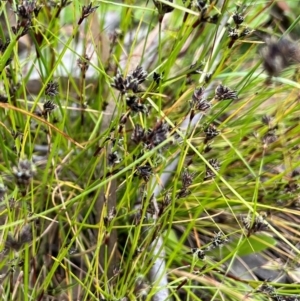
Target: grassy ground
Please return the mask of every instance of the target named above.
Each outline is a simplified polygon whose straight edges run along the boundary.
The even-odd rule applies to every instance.
[[[300,34],[298,1],[182,1],[178,0],[134,1],[40,1],[1,1],[0,114],[0,160],[1,236],[0,286],[1,300],[239,300],[299,300],[299,295],[299,113],[299,75],[300,49],[296,42]]]

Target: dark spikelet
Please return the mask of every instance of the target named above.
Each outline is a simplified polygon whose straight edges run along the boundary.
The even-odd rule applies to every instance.
[[[239,31],[235,28],[230,28],[232,27],[228,28],[228,36],[229,36],[231,40],[237,40],[239,37]]]
[[[214,138],[219,135],[220,132],[217,129],[215,125],[211,124],[209,126],[204,129],[205,136],[205,140],[204,142],[206,143]]]
[[[126,124],[128,118],[128,114],[122,114],[119,120],[119,123],[122,125]]]
[[[32,241],[32,236],[31,227],[30,225],[27,225],[23,226],[19,234],[19,235],[18,239],[15,239],[12,234],[8,233],[5,243],[5,248],[10,249],[17,251],[26,243],[28,243]]]
[[[46,101],[43,105],[43,115],[47,115],[51,113],[56,107],[56,106],[53,102],[49,100],[50,101]]]
[[[196,110],[204,112],[211,108],[211,103],[209,101],[205,100],[198,102],[195,106],[195,108]]]
[[[240,38],[243,37],[247,36],[253,33],[254,30],[251,29],[246,27],[246,28],[243,29],[240,33]]]
[[[182,179],[182,187],[178,194],[177,193],[177,198],[182,198],[190,194],[191,193],[188,187],[192,184],[193,180],[195,174],[193,173],[188,172],[188,170],[184,170],[181,177]]]
[[[92,3],[88,4],[90,5],[84,6],[82,7],[81,16],[78,22],[78,25],[80,25],[83,21],[85,19],[91,14],[96,11],[96,9],[100,6],[94,6],[93,8]]]
[[[162,79],[163,78],[163,74],[159,74],[155,72],[153,74],[153,81],[158,85]]]
[[[205,259],[205,252],[203,250],[196,248],[192,248],[191,251],[192,254],[197,256],[198,259],[203,260]]]
[[[254,218],[254,222],[251,215],[246,215],[248,216],[243,216],[241,217],[241,221],[244,227],[248,232],[248,236],[255,233],[267,230],[269,226],[268,227],[268,223],[265,220],[264,216],[260,215],[258,215]]]
[[[208,166],[206,166],[206,171],[205,175],[204,180],[209,180],[215,178],[216,175],[215,174],[213,170]],[[215,171],[219,171],[220,169],[220,164],[218,160],[216,159],[212,159],[208,160],[208,163],[213,167]]]
[[[227,237],[225,236],[223,232],[219,231],[218,233],[215,233],[214,237],[211,242],[211,243],[206,249],[206,250],[210,250],[214,249],[218,247],[221,247],[229,241]]]
[[[33,15],[37,16],[41,8],[39,5],[38,7],[35,0],[30,1],[26,0],[23,0],[21,4],[17,5],[17,8],[16,13],[19,17],[23,19],[30,20],[32,19]]]
[[[171,205],[171,201],[172,202],[170,193],[166,193],[163,198],[161,206],[160,205],[158,216],[161,216],[165,211],[166,213],[167,208]]]
[[[199,10],[200,13],[201,11],[202,16],[207,10],[207,4],[206,2],[208,1],[204,1],[198,0],[199,1],[195,1],[193,4],[194,7]]]
[[[109,211],[107,216],[104,217],[104,222],[105,226],[108,226],[112,221],[115,217],[117,213],[116,208],[113,206]]]
[[[124,94],[129,91],[133,91],[131,92],[136,93],[139,91],[139,85],[144,82],[148,74],[141,66],[138,66],[133,72],[129,74],[124,78],[122,74],[118,71],[117,75],[113,78],[113,82],[111,86],[118,90],[123,94]]]
[[[263,66],[265,70],[269,76],[278,76],[283,69],[294,63],[300,63],[300,50],[298,46],[294,43],[284,38],[277,41],[277,40],[273,38],[266,42],[267,46],[261,50],[261,55],[263,59]]]
[[[82,58],[80,58],[77,60],[77,64],[81,70],[82,73],[86,73],[87,69],[88,70],[90,62],[90,58],[86,53]]]
[[[15,177],[18,184],[24,185],[28,185],[32,179],[36,172],[35,167],[36,166],[26,159],[20,159],[18,165],[19,166],[14,166],[12,171]]]
[[[19,239],[20,244],[24,244],[32,241],[32,236],[31,227],[29,224],[24,226],[23,227],[20,232]]]
[[[134,95],[130,95],[126,97],[126,103],[133,113],[134,112],[147,113],[148,111],[147,106],[139,102],[140,100],[141,99]]]
[[[114,82],[110,85],[113,87],[118,90],[122,93],[126,93],[128,86],[127,88],[127,84],[126,79],[124,79],[122,74],[118,72],[116,76],[113,79]]]
[[[219,85],[218,85],[215,91],[215,99],[220,100],[226,100],[231,99],[233,100],[238,98],[237,95],[236,91],[234,91],[227,87],[221,84]]]
[[[1,38],[0,41],[0,52],[3,53],[4,53],[10,43],[10,39],[8,37],[4,43]]]
[[[183,188],[181,189],[180,190],[176,196],[177,199],[183,198],[191,194],[191,191],[188,189]]]
[[[5,96],[0,94],[0,102],[3,103],[7,103],[8,101],[8,97]]]
[[[211,108],[211,103],[203,97],[204,91],[205,91],[204,87],[200,87],[200,88],[194,90],[194,92],[192,96],[191,107],[191,108],[195,110],[204,112]]]
[[[137,124],[136,124],[131,136],[131,140],[135,142],[137,144],[141,143],[146,141],[146,135],[145,130],[141,125]]]
[[[47,85],[45,90],[45,94],[48,96],[53,97],[59,94],[58,88],[59,86],[57,82],[50,81]]]
[[[278,140],[278,136],[276,135],[275,130],[271,129],[263,136],[262,141],[262,142],[264,145],[266,147],[271,144]]]
[[[235,12],[232,17],[234,22],[236,25],[237,26],[241,25],[244,21],[244,16],[237,12]]]
[[[193,182],[193,179],[195,175],[194,173],[191,173],[186,170],[184,170],[182,174],[182,184],[184,188],[188,188]]]
[[[298,301],[300,300],[300,296],[298,295],[284,295],[278,294],[275,288],[271,285],[266,282],[259,286],[259,287],[256,291],[256,292],[265,294],[267,296],[273,301]]]
[[[117,152],[116,151],[114,152],[109,154],[108,157],[108,161],[109,165],[113,165],[117,164],[121,162],[120,158]]]
[[[163,15],[164,14],[172,12],[174,9],[173,7],[161,2],[156,0],[153,0],[154,4],[158,10],[159,14]],[[173,0],[167,0],[171,3],[173,3]]]
[[[170,131],[170,126],[165,122],[160,121],[157,124],[153,129],[145,130],[147,129],[142,128],[142,126],[138,124],[136,124],[131,136],[131,140],[138,144],[142,142],[143,142],[146,148],[147,149],[151,149],[156,146],[158,145],[167,139]]]
[[[262,123],[268,126],[270,126],[271,123],[273,119],[272,116],[267,115],[263,115],[261,121],[262,119]]]
[[[21,24],[19,21],[17,24],[17,26],[12,26],[12,32],[16,35],[18,34],[17,40],[18,39],[22,38],[21,37],[26,35],[29,31],[31,27],[31,21],[29,20],[27,20],[23,23],[25,24]]]
[[[132,72],[131,76],[139,83],[137,84],[140,84],[145,81],[146,77],[147,79],[148,73],[140,66],[139,66]]]
[[[5,243],[5,248],[9,249],[18,250],[19,250],[20,246],[20,243],[16,240],[15,239],[10,233],[8,233]]]
[[[153,129],[148,131],[146,145],[147,143],[147,148],[150,149],[158,145],[167,139],[170,129],[170,127],[168,123],[164,122],[159,122]]]
[[[146,182],[148,182],[150,178],[153,173],[152,168],[149,163],[145,163],[147,164],[137,167],[136,172],[136,174]]]
[[[204,87],[199,87],[201,88],[196,88],[193,93],[192,98],[192,102],[195,103],[202,100],[203,99],[203,95],[205,91]]]
[[[275,288],[272,286],[266,283],[264,283],[256,290],[259,292],[266,293],[264,294],[270,295],[274,295],[276,292]]]

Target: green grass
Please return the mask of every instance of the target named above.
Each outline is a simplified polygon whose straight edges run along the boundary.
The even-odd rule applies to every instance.
[[[1,275],[0,288],[1,300],[84,300],[268,300],[296,300],[299,293],[298,261],[299,257],[299,105],[299,50],[290,64],[285,64],[273,78],[264,67],[270,60],[276,68],[280,59],[294,56],[287,49],[291,44],[276,42],[280,58],[263,56],[263,48],[270,37],[295,39],[299,33],[297,1],[286,1],[285,21],[273,12],[281,7],[278,2],[263,1],[241,1],[238,8],[235,1],[207,1],[205,11],[195,7],[196,1],[156,1],[174,8],[172,12],[160,15],[153,1],[98,1],[93,3],[72,1],[65,7],[40,1],[41,9],[36,16],[30,9],[30,2],[20,3],[19,14],[14,13],[19,6],[3,2],[0,9],[2,42],[11,37],[7,47],[1,47],[0,68],[0,162],[1,204],[0,209]],[[248,27],[250,34],[232,41],[228,27],[242,31]],[[237,27],[233,19],[237,10],[246,19]],[[130,82],[123,92],[117,78],[124,82],[126,75]],[[229,87],[229,98],[216,90]],[[30,17],[21,14],[21,5],[27,8]],[[19,38],[28,20],[28,32]],[[208,138],[208,129],[216,132],[212,139]],[[255,259],[261,260],[260,267],[253,266]],[[135,85],[130,75],[141,80]],[[10,27],[20,25],[15,34]],[[117,28],[109,27],[110,22],[117,24]],[[212,107],[202,111],[204,104]],[[197,92],[203,86],[203,93]]]

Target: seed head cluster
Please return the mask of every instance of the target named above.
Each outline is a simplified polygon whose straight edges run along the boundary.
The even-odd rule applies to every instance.
[[[3,53],[4,53],[10,43],[10,39],[8,37],[5,41],[4,43],[1,38],[0,41],[0,52]]]
[[[29,1],[28,0],[24,0],[20,3],[22,4],[17,5],[17,7],[16,14],[21,18],[26,20],[30,20],[40,12],[41,7],[37,5],[37,1],[33,0]]]
[[[243,25],[245,19],[242,13],[235,11],[232,16],[232,17],[235,27],[232,27],[228,25],[228,36],[230,39],[230,41],[228,47],[231,48],[235,42],[235,41],[251,34],[254,31]]]
[[[237,93],[236,91],[232,90],[229,88],[221,84],[220,85],[219,84],[215,90],[215,99],[220,100],[226,100],[230,99],[234,100],[238,98]]]
[[[147,106],[139,102],[139,98],[135,95],[130,95],[126,97],[126,103],[133,113],[134,112],[147,113],[148,111]]]
[[[188,188],[193,182],[193,179],[195,174],[193,173],[188,172],[188,170],[184,170],[181,177],[182,179],[182,187],[177,196],[179,198],[185,197],[186,196],[190,194],[190,192]]]
[[[265,115],[262,118],[262,122],[263,124],[268,126],[268,129],[266,133],[262,138],[262,142],[265,148],[276,141],[277,141],[278,137],[276,133],[278,126],[277,125],[273,126],[272,123],[273,123],[273,119],[271,116]]]
[[[262,293],[269,297],[272,301],[299,301],[300,299],[300,295],[280,295],[273,286],[267,283],[263,283],[263,284],[259,286],[259,288],[255,291],[258,293]]]
[[[100,6],[92,6],[92,3],[90,3],[86,6],[82,6],[81,15],[80,19],[78,21],[78,25],[80,25],[84,20],[85,19],[94,12],[96,11],[96,9]]]
[[[211,108],[211,103],[205,98],[204,97],[205,88],[204,87],[200,87],[200,88],[194,90],[194,92],[192,96],[191,107],[193,109],[204,112]]]
[[[110,166],[117,164],[121,162],[121,160],[117,152],[118,151],[115,151],[111,153],[108,156],[108,161],[109,165],[112,165]]]
[[[191,250],[192,254],[196,255],[198,259],[203,260],[205,260],[206,256],[205,255],[205,251],[202,250],[197,248],[192,248]]]
[[[113,82],[111,86],[118,90],[123,94],[124,94],[131,91],[135,93],[139,92],[139,85],[145,81],[148,74],[141,66],[138,66],[133,72],[129,74],[125,77],[120,73],[118,72],[116,76],[114,77]]]
[[[164,15],[164,14],[172,12],[175,9],[171,6],[156,0],[153,0],[153,2],[157,9],[158,9],[159,15]],[[167,0],[171,3],[173,3],[173,0]]]
[[[45,117],[47,117],[54,109],[55,111],[56,105],[51,101],[50,100],[46,101],[43,105],[43,110],[42,115]]]
[[[210,180],[214,178],[216,177],[214,176],[216,176],[214,171],[208,166],[206,166],[206,170],[204,180]],[[208,162],[213,168],[216,172],[220,170],[220,164],[218,160],[216,159],[209,159]]]
[[[205,112],[212,107],[212,105],[210,101],[205,97],[205,89],[202,85],[202,87],[198,88],[195,89],[192,96],[191,105],[191,110],[197,110],[195,111]],[[215,95],[214,98],[219,101],[224,100],[229,100],[229,99],[233,100],[238,99],[237,92],[233,90],[232,90],[228,87],[221,84],[220,84],[216,87],[215,91]],[[193,118],[193,113],[192,116]]]
[[[31,242],[32,238],[31,225],[28,224],[28,225],[23,226],[17,238],[13,237],[13,235],[9,233],[8,234],[8,235],[5,242],[5,248],[8,249],[12,249],[16,251],[17,251],[26,243],[27,243]]]
[[[214,249],[218,247],[221,247],[229,241],[227,237],[225,236],[223,232],[220,231],[216,233],[215,234],[212,240],[210,245],[205,249],[208,251]]]
[[[50,81],[47,85],[45,90],[45,94],[48,96],[53,97],[59,94],[58,88],[59,86],[57,82]]]
[[[273,129],[269,129],[271,130],[268,130],[266,134],[262,137],[262,142],[265,147],[266,147],[271,144],[278,140],[278,136],[276,135],[276,131]]]
[[[116,216],[117,212],[115,207],[113,206],[109,211],[107,216],[104,217],[104,222],[105,226],[108,226],[111,222]]]
[[[161,205],[159,209],[158,216],[160,217],[165,211],[166,213],[166,211],[171,204],[171,202],[172,202],[170,193],[166,193],[163,198]]]
[[[205,260],[205,256],[207,252],[212,250],[216,248],[220,248],[224,246],[229,240],[224,234],[222,231],[220,231],[216,233],[215,234],[208,246],[202,249],[197,248],[193,248],[191,249],[191,253],[197,256],[198,259]]]
[[[153,129],[145,130],[141,125],[137,124],[136,124],[131,136],[131,140],[138,144],[142,142],[145,145],[146,149],[151,149],[158,145],[167,139],[168,135],[170,131],[170,127],[167,123],[163,122],[158,122],[154,128]]]
[[[216,14],[212,15],[212,11],[208,2],[209,1],[207,1],[197,0],[189,2],[188,8],[195,8],[199,13],[199,17],[197,21],[193,24],[193,27],[195,27],[204,22],[209,23],[215,24],[218,22],[220,14]],[[186,2],[188,1],[184,1],[182,2]]]
[[[17,27],[13,26],[12,29],[14,33],[14,34],[18,35],[18,38],[27,34],[29,30],[32,25],[32,21],[34,17],[37,17],[41,9],[41,6],[37,5],[37,1],[33,0],[31,1],[27,0],[23,0],[20,4],[17,5],[17,8],[15,12],[18,17]]]
[[[83,74],[85,74],[88,69],[90,65],[90,57],[86,54],[77,60],[77,64]]]
[[[281,72],[285,68],[292,64],[300,63],[300,50],[298,46],[293,42],[285,38],[278,40],[272,38],[266,42],[266,46],[261,50],[261,55],[263,59],[263,67],[270,77],[274,76],[278,76]]]
[[[219,134],[219,132],[214,124],[210,124],[209,126],[204,129],[205,137],[205,139],[204,143],[206,143],[211,140],[218,136]]]
[[[151,176],[152,176],[153,172],[152,168],[149,163],[147,163],[144,165],[138,166],[136,170],[136,174],[146,182],[148,182],[149,181]]]
[[[237,11],[233,14],[232,18],[237,27],[239,27],[244,21],[244,16],[240,13],[238,13]]]
[[[12,171],[14,176],[15,176],[16,180],[19,185],[23,185],[27,186],[30,182],[36,173],[36,169],[34,164],[30,161],[27,159],[20,159],[17,166],[14,166]]]
[[[266,231],[268,228],[269,227],[267,222],[264,217],[265,216],[259,215],[258,215],[253,219],[251,215],[246,215],[248,216],[243,216],[241,217],[241,221],[244,227],[247,231],[249,236],[252,234],[263,231]]]

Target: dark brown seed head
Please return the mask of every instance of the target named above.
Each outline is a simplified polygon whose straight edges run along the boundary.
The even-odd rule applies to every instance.
[[[216,176],[214,171],[208,166],[206,166],[206,171],[205,175],[204,180],[209,180],[215,178],[215,176]],[[220,169],[220,164],[218,160],[216,159],[209,159],[208,162],[214,169],[215,171],[219,171]]]
[[[149,163],[146,163],[145,165],[137,167],[136,172],[136,174],[146,182],[148,182],[150,178],[153,173],[152,168]]]
[[[282,70],[291,64],[300,63],[300,48],[293,42],[287,39],[283,38],[277,41],[273,38],[266,42],[267,45],[261,50],[261,55],[263,59],[263,66],[269,76],[278,76]]]
[[[12,171],[16,179],[18,184],[28,185],[31,180],[35,174],[36,172],[35,165],[30,162],[29,160],[25,159],[24,160],[20,159],[18,165],[19,166],[14,166]]]
[[[237,26],[241,25],[244,21],[244,15],[243,17],[240,13],[236,12],[235,12],[232,17],[234,22]]]
[[[204,260],[205,258],[205,252],[203,250],[196,248],[192,248],[191,251],[191,253],[196,255],[198,258],[199,259]]]
[[[78,22],[78,25],[80,25],[83,21],[85,19],[96,10],[99,6],[96,6],[92,7],[92,3],[88,4],[90,5],[84,6],[82,7],[81,16]]]
[[[48,96],[53,97],[57,95],[59,93],[58,88],[59,86],[57,82],[50,81],[47,85],[45,90],[45,94]]]
[[[218,85],[215,91],[215,99],[220,100],[222,100],[233,99],[233,100],[238,98],[237,96],[237,92],[221,84],[219,85]]]
[[[125,77],[118,71],[117,75],[113,78],[113,82],[111,86],[118,90],[123,94],[131,90],[133,93],[137,93],[139,90],[139,85],[143,82],[144,82],[148,74],[140,65],[136,69]]]
[[[154,4],[158,10],[159,14],[163,15],[164,14],[172,12],[174,9],[173,7],[161,2],[158,0],[153,0]],[[171,3],[173,3],[173,0],[167,0]]]
[[[136,124],[134,129],[131,135],[131,140],[135,142],[137,144],[139,144],[141,142],[145,142],[146,140],[146,135],[145,130],[141,125],[137,124]]]
[[[206,128],[204,129],[205,137],[205,143],[206,143],[214,138],[219,135],[219,131],[217,129],[215,125],[211,124]]]

